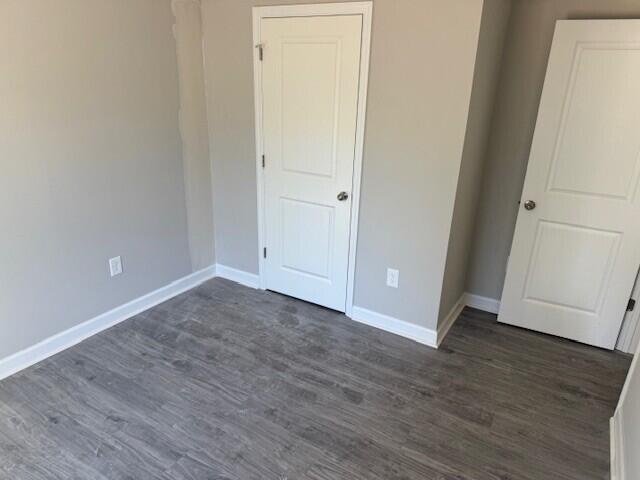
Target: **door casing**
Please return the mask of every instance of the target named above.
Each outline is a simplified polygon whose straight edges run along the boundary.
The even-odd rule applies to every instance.
[[[352,15],[361,15],[363,20],[357,112],[357,116],[351,210],[346,301],[346,315],[352,317],[355,282],[355,269],[361,185],[369,69],[372,17],[373,5],[371,1],[356,2],[271,6],[253,7],[253,45],[255,124],[258,232],[259,288],[266,290],[265,263],[263,253],[265,234],[265,226],[264,172],[262,164],[262,157],[264,149],[263,130],[263,113],[262,76],[261,63],[258,46],[261,38],[261,19],[271,18]]]

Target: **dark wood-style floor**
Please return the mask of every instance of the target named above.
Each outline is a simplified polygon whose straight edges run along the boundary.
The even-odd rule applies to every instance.
[[[497,324],[493,315],[466,309],[438,351],[348,320],[335,312],[272,293],[248,289],[217,278],[0,383],[0,479],[192,479],[363,480],[608,479],[609,459],[608,419],[612,415],[629,363],[629,357]]]

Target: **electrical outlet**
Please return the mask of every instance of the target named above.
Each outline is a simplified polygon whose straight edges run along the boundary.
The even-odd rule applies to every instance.
[[[398,288],[399,276],[399,271],[395,269],[388,268],[387,271],[387,278],[386,282],[387,286],[395,288]]]
[[[113,277],[117,275],[120,275],[123,271],[122,265],[122,261],[120,256],[109,259],[109,266],[111,277]]]

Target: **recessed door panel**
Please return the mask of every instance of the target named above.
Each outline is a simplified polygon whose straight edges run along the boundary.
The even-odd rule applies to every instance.
[[[528,301],[539,302],[552,307],[564,307],[587,313],[597,314],[602,303],[606,285],[613,265],[616,260],[620,234],[616,232],[610,232],[545,221],[541,221],[538,227],[538,233],[533,248],[533,256],[525,284],[524,299]]]
[[[586,195],[601,195],[628,200],[637,182],[640,164],[640,135],[628,135],[629,125],[640,125],[640,48],[622,44],[606,46],[605,45],[579,45],[577,52],[559,134],[557,154],[553,166],[554,170],[551,183],[551,190],[573,192]]]
[[[289,199],[281,199],[282,210],[281,214],[282,222],[282,253],[283,258],[282,267],[291,270],[309,275],[319,279],[329,280],[331,276],[331,260],[333,256],[334,208],[332,207]]]
[[[295,40],[291,39],[284,43],[282,53],[283,89],[282,123],[283,167],[289,171],[331,177],[335,175],[337,120],[339,93],[338,89],[339,69],[339,40],[329,42],[320,40],[306,39]]]

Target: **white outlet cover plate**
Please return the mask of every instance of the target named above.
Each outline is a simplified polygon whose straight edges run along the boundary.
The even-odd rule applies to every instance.
[[[387,271],[387,286],[393,287],[394,288],[398,288],[399,276],[399,271],[395,269],[388,268]]]
[[[122,269],[122,263],[121,258],[120,256],[109,259],[109,263],[110,273],[112,277],[121,274],[123,270]]]

